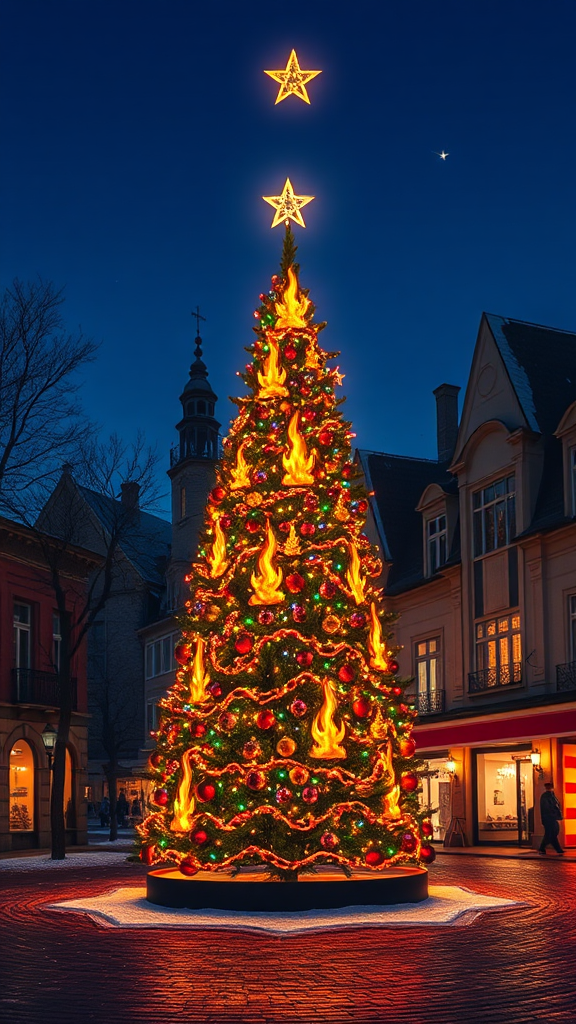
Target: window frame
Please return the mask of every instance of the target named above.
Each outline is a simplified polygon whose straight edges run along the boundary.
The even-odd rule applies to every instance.
[[[487,682],[487,688],[513,684],[522,680],[523,651],[521,614],[519,610],[513,610],[501,615],[484,616],[474,622],[474,660],[476,673],[494,671],[494,683]],[[501,680],[502,668],[508,668],[510,677],[506,683]],[[514,655],[514,637],[519,637],[518,659]],[[508,652],[507,660],[501,659],[505,641],[507,642]],[[495,627],[493,634],[488,632],[488,628],[493,622]],[[484,636],[478,637],[478,629],[485,629]],[[508,622],[508,628],[500,628],[503,622]],[[493,644],[493,658],[490,648]],[[518,625],[513,623],[517,617]],[[482,658],[478,657],[482,651]],[[519,666],[518,672],[515,666]],[[494,664],[489,663],[493,660]]]
[[[61,651],[62,639],[60,613],[56,611],[53,611],[52,616],[52,663],[56,673],[60,672],[61,660]]]
[[[32,641],[33,619],[33,607],[31,603],[22,600],[14,599],[13,604],[13,664],[15,669],[20,670],[27,670],[32,668],[32,664],[33,646]],[[20,607],[27,608],[29,612],[28,622],[21,622],[16,620],[16,607]],[[20,639],[24,636],[28,637],[26,646],[27,654],[26,660],[28,664],[22,664],[20,659],[21,649],[21,644]]]
[[[434,516],[430,516],[425,522],[426,538],[426,556],[427,576],[434,576],[446,562],[448,557],[448,546],[447,515],[445,510]],[[438,523],[443,520],[443,526],[439,526],[433,534],[430,533],[431,525]],[[434,551],[434,557],[431,555]]]
[[[576,593],[568,594],[568,644],[569,662],[576,662]]]
[[[440,632],[413,640],[415,689],[417,695],[423,694],[428,696],[432,693],[437,693],[443,689],[442,680],[442,636]],[[425,666],[426,688],[421,688],[421,679],[420,666]],[[427,650],[420,655],[418,648],[424,644]],[[429,645],[434,644],[438,645],[434,651],[429,650]],[[430,667],[433,662],[435,666],[434,672],[430,672]],[[431,685],[431,675],[433,675],[435,684]]]
[[[147,642],[145,646],[144,661],[145,679],[153,679],[176,670],[177,666],[174,654],[178,632],[174,632],[160,636]]]
[[[509,547],[516,535],[517,528],[516,519],[516,475],[514,471],[501,476],[477,489],[472,491],[472,527],[471,534],[473,554],[474,559],[480,558],[502,548]],[[497,506],[504,504],[504,542],[498,542],[500,532]],[[487,535],[488,513],[492,511],[492,546],[488,546]],[[486,498],[486,492],[494,491],[492,498]],[[503,484],[505,488],[498,493],[495,492]],[[481,531],[476,528],[479,522]]]

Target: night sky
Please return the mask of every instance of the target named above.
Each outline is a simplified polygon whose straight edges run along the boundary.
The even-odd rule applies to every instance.
[[[465,386],[482,310],[566,329],[576,330],[574,287],[576,276],[576,8],[572,0],[357,0],[353,3],[317,0],[297,4],[208,0],[3,0],[0,18],[1,44],[0,277],[3,284],[40,275],[66,287],[66,319],[102,343],[97,361],[88,372],[83,396],[88,413],[105,428],[131,438],[141,426],[167,462],[193,349],[194,323],[189,313],[198,303],[205,317],[204,350],[224,430],[234,410],[226,398],[242,389],[235,375],[246,359],[257,298],[277,269],[284,228],[270,229],[273,211],[260,197],[279,193],[288,175],[297,192],[318,197],[303,210],[307,230],[296,229],[302,278],[328,327],[321,339],[326,348],[340,349],[348,414],[362,447],[408,455],[435,456],[434,387],[445,381]],[[261,69],[283,68],[293,46],[303,67],[324,72],[309,84],[310,107],[292,97],[274,106],[278,87]]]

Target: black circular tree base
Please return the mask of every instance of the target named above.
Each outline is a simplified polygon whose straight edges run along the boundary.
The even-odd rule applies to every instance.
[[[425,868],[409,868],[388,869],[382,873],[357,870],[350,879],[332,868],[314,875],[304,875],[296,882],[270,881],[259,871],[233,876],[202,872],[192,877],[183,876],[177,868],[163,868],[150,871],[147,877],[147,900],[154,904],[171,908],[210,909],[252,912],[277,912],[334,909],[355,906],[382,906],[420,902],[428,898],[428,873]]]

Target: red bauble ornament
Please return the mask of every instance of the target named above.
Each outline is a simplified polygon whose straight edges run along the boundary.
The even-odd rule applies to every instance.
[[[219,521],[221,526],[224,530],[228,530],[232,524],[232,520],[231,516],[227,515],[221,516]]]
[[[354,668],[350,664],[346,663],[347,664],[342,665],[338,672],[338,676],[341,681],[345,683],[351,683],[355,679],[356,673]]]
[[[208,840],[208,834],[203,830],[198,830],[192,834],[192,840],[196,845],[201,846],[205,844]]]
[[[262,609],[258,615],[258,620],[259,624],[264,625],[269,625],[274,622],[275,616],[273,612],[269,609]]]
[[[367,512],[369,506],[367,500],[361,498],[357,503],[357,511],[362,514]]]
[[[253,791],[258,791],[264,788],[266,784],[266,777],[264,772],[254,770],[247,773],[244,780],[247,787]]]
[[[340,487],[335,485],[329,488],[326,493],[329,499],[334,500],[338,498],[340,493]]]
[[[392,659],[392,660],[388,661],[388,674],[395,675],[399,670],[399,665],[396,660]]]
[[[401,756],[408,758],[413,756],[415,752],[416,748],[416,744],[413,738],[408,737],[400,740],[399,748]]]
[[[303,650],[297,653],[296,656],[297,663],[303,668],[309,668],[313,661],[313,656],[312,652]]]
[[[307,704],[303,700],[299,699],[295,699],[290,706],[290,711],[295,717],[300,718],[304,716],[307,712]]]
[[[423,844],[420,849],[420,859],[423,863],[428,864],[432,864],[436,858],[436,851],[432,846],[428,844]]]
[[[303,413],[303,418],[306,422],[310,423],[314,421],[316,417],[316,411],[312,408],[306,408]]]
[[[216,698],[222,695],[222,689],[220,684],[218,681],[214,681],[207,687],[212,696]]]
[[[317,786],[306,786],[302,792],[302,799],[307,803],[312,804],[317,802],[319,793]]]
[[[288,533],[290,530],[291,523],[287,521],[282,521],[284,522],[279,523],[278,528],[281,532]]]
[[[433,836],[434,832],[434,828],[432,822],[429,820],[423,820],[421,824],[421,830],[424,837],[429,838]]]
[[[339,844],[339,840],[337,836],[332,832],[327,831],[322,834],[320,841],[323,848],[327,850],[332,850],[336,848]]]
[[[245,528],[249,533],[253,534],[257,532],[261,529],[261,524],[255,519],[248,519],[245,523]]]
[[[168,791],[164,788],[160,788],[155,790],[154,790],[152,798],[154,803],[158,806],[162,807],[167,806],[169,800],[169,796]]]
[[[245,743],[243,749],[243,756],[247,761],[253,760],[260,756],[262,752],[260,745],[254,736],[253,738]]]
[[[381,851],[375,850],[369,850],[365,856],[365,862],[371,867],[376,867],[384,863],[385,859],[384,855]]]
[[[401,696],[403,691],[401,687],[392,687],[392,692],[393,692],[395,696]]]
[[[316,511],[319,506],[319,500],[316,494],[310,492],[305,495],[304,503],[305,507],[310,511]]]
[[[302,622],[306,620],[306,610],[303,606],[299,605],[292,605],[292,612],[293,618],[295,622]]]
[[[401,844],[401,848],[403,852],[409,853],[413,853],[417,849],[418,843],[417,837],[411,832],[406,832],[402,837]]]
[[[336,585],[330,581],[323,581],[319,587],[319,592],[320,596],[326,599],[332,599],[336,595],[337,589]]]
[[[273,287],[276,288],[277,285],[281,284],[281,278],[277,275],[273,275],[271,278],[271,282]]]
[[[193,876],[200,870],[192,858],[184,858],[180,863],[179,868],[180,872],[186,876]]]
[[[334,436],[330,430],[324,429],[319,432],[318,436],[318,440],[321,445],[326,447],[330,446],[333,442]]]
[[[149,763],[152,768],[159,768],[162,763],[162,756],[157,750],[151,754],[149,759]]]
[[[181,665],[185,665],[192,656],[192,649],[189,644],[181,643],[176,646],[174,652],[175,660]]]
[[[402,789],[406,792],[412,792],[417,789],[419,782],[418,776],[413,772],[405,772],[401,774],[400,784]]]
[[[310,522],[304,522],[300,527],[300,531],[301,535],[306,537],[313,536],[316,531],[316,527],[314,523]]]
[[[357,628],[361,628],[365,626],[366,622],[366,617],[364,613],[356,611],[351,614],[349,620],[352,627]]]
[[[154,863],[156,856],[156,847],[153,845],[146,845],[141,848],[140,854],[140,858],[142,862],[148,866],[152,865]]]
[[[304,397],[308,397],[311,393],[311,388],[304,384],[303,386],[302,384],[299,390],[300,394]]]
[[[200,802],[210,802],[216,795],[216,786],[211,782],[205,781],[196,786],[196,795]]]
[[[286,588],[292,593],[299,593],[305,588],[305,579],[298,573],[294,573],[285,578],[285,582]]]
[[[294,346],[289,344],[284,349],[284,357],[291,361],[297,358],[297,351]]]
[[[347,480],[353,476],[354,472],[354,466],[350,463],[346,463],[342,469],[342,476]]]
[[[276,791],[275,798],[278,804],[282,804],[286,803],[290,800],[292,796],[292,792],[286,787],[281,787]]]
[[[270,710],[266,709],[258,713],[256,720],[256,725],[263,730],[270,730],[276,723],[276,719],[274,714]]]
[[[197,738],[201,738],[206,734],[207,730],[206,725],[202,722],[196,722],[191,724],[190,728],[190,732],[193,737]]]
[[[218,504],[226,497],[226,490],[220,486],[215,486],[210,493],[210,498],[213,503]]]
[[[371,703],[367,697],[361,697],[354,701],[352,705],[353,712],[357,717],[362,718],[368,717],[371,711]]]
[[[240,634],[235,643],[235,648],[238,653],[243,655],[249,653],[254,645],[253,637],[249,634]]]
[[[228,711],[224,711],[219,715],[218,722],[219,728],[225,731],[229,731],[234,728],[238,720],[236,715]]]

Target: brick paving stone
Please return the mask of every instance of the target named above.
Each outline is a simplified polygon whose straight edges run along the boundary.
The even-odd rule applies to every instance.
[[[82,916],[47,913],[42,906],[64,899],[97,894],[145,880],[143,867],[130,864],[61,872],[10,872],[1,879],[0,935],[3,982],[0,992],[0,1024],[226,1024],[496,1024],[576,1024],[576,864],[554,860],[528,861],[446,857],[432,867],[431,880],[438,884],[460,884],[480,892],[527,901],[529,906],[483,915],[467,927],[363,929],[281,938],[216,930],[123,930],[102,928]]]

